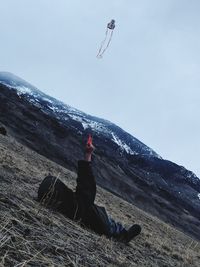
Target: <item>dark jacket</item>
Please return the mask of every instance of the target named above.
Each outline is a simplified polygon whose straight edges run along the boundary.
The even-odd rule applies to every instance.
[[[95,178],[93,174],[90,162],[84,161],[83,160],[78,162],[78,170],[77,185],[75,193],[70,189],[60,180],[53,176],[47,176],[42,182],[39,188],[38,193],[38,200],[44,203],[49,206],[53,207],[57,210],[65,215],[71,219],[78,221],[82,224],[96,232],[100,234],[104,234],[110,237],[110,225],[109,218],[104,207],[101,207],[93,203],[95,199],[96,193],[96,183]]]

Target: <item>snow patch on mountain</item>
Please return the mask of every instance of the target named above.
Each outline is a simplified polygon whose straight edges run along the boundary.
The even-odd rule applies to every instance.
[[[57,112],[58,110],[58,108],[57,107],[48,105],[48,108],[52,110],[53,112]]]
[[[16,89],[16,91],[18,95],[18,96],[26,94],[30,94],[30,95],[32,94],[32,90],[29,88],[25,86],[18,86],[14,83],[11,83],[9,84],[3,81],[1,81],[1,83],[12,89],[12,88]]]
[[[132,149],[124,142],[120,139],[113,133],[112,134],[112,140],[120,147],[122,148],[120,149],[127,151],[125,152],[132,155],[139,154],[137,153],[132,151]]]
[[[3,81],[1,81],[1,83],[12,89],[14,88],[19,96],[27,93],[30,94],[32,93],[32,90],[29,88],[25,86],[17,86],[13,83],[11,83],[9,84]]]
[[[15,88],[17,89],[17,93],[18,95],[27,94],[32,94],[32,90],[29,88],[25,86],[16,86]]]
[[[50,99],[46,97],[41,98],[44,100],[42,101],[46,101],[52,104],[53,104],[53,101]]]
[[[84,130],[89,129],[94,130],[92,131],[96,131],[106,134],[110,134],[110,131],[108,129],[103,123],[97,122],[93,120],[91,120],[85,117],[84,115],[80,117],[78,114],[71,114],[69,111],[68,115],[73,119],[81,123],[84,129]]]

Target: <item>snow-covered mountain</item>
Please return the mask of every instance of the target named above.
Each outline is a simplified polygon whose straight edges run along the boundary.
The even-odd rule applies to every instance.
[[[65,124],[65,122],[71,119],[81,124],[77,127],[77,131],[82,132],[87,129],[97,134],[99,133],[103,138],[107,138],[113,141],[118,147],[121,151],[133,155],[141,154],[142,155],[147,155],[156,157],[161,158],[157,153],[134,137],[124,131],[119,127],[112,123],[106,120],[95,117],[87,114],[72,107],[45,94],[33,86],[22,79],[10,73],[6,72],[0,72],[0,83],[1,83],[9,87],[10,89],[15,90],[18,95],[26,97],[31,103],[40,108],[45,112],[50,114],[51,116],[55,116],[58,120]]]
[[[169,222],[192,235],[200,239],[200,180],[194,173],[175,163],[162,159],[157,153],[134,137],[116,125],[106,120],[95,117],[87,114],[69,106],[45,94],[30,84],[12,74],[5,72],[0,72],[0,121],[7,129],[9,134],[13,136],[19,141],[34,150],[52,160],[72,170],[76,170],[77,160],[83,157],[82,144],[85,143],[88,133],[92,133],[96,149],[93,162],[94,170],[98,184],[103,187],[152,214],[157,216],[167,222]]]

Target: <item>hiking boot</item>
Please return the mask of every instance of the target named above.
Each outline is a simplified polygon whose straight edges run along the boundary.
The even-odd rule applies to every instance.
[[[120,235],[118,238],[118,241],[125,243],[129,243],[133,238],[140,234],[141,230],[141,229],[140,225],[135,224],[131,226],[128,230],[124,230]]]

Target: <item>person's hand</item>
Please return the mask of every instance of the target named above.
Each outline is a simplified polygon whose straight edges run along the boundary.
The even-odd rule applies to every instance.
[[[87,144],[86,147],[85,152],[86,150],[86,154],[92,154],[95,148],[94,148],[93,144]]]
[[[86,154],[85,155],[85,160],[89,162],[91,161],[92,154],[95,148],[94,147],[92,143],[87,143],[85,150]]]

